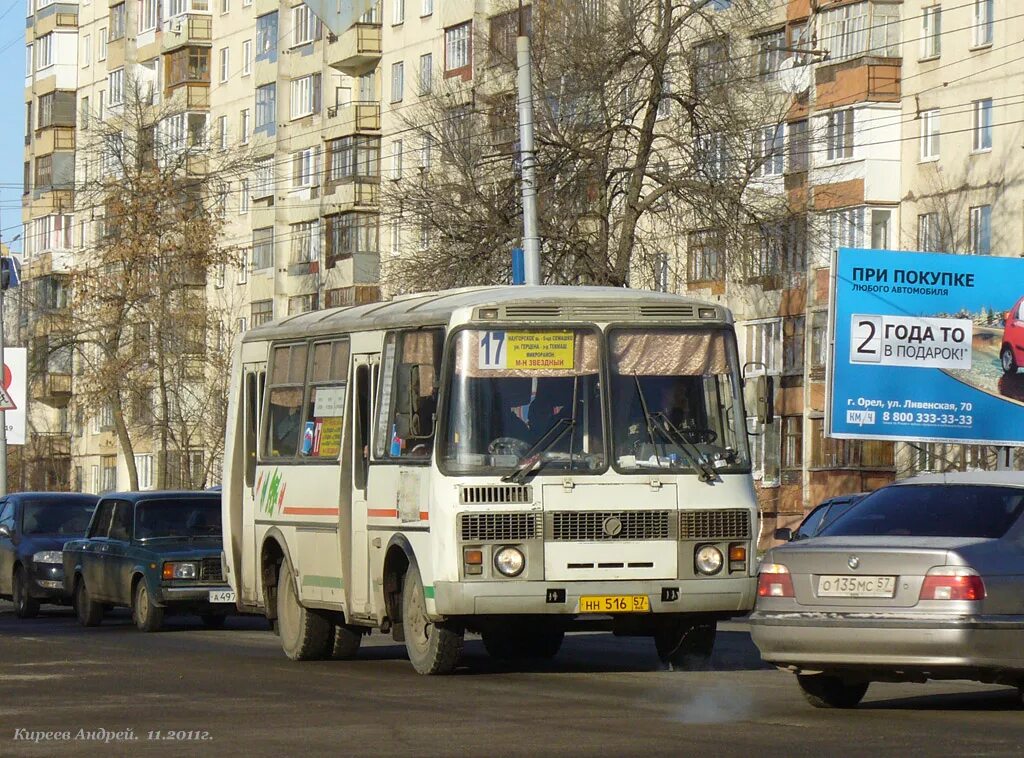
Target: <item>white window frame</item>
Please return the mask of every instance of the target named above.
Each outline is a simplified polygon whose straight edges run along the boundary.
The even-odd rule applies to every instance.
[[[292,187],[296,189],[307,188],[315,185],[317,176],[317,163],[318,151],[314,146],[295,151],[292,155]]]
[[[224,47],[220,49],[219,62],[219,83],[226,83],[230,77],[230,47]]]
[[[253,178],[252,197],[255,199],[272,196],[274,193],[275,180],[274,161],[273,155],[253,160]]]
[[[992,250],[992,205],[981,205],[969,208],[969,252],[974,255],[992,255]]]
[[[762,160],[761,169],[761,176],[766,177],[782,176],[785,169],[786,142],[785,137],[785,124],[780,124],[763,126],[760,131],[760,156]]]
[[[925,60],[940,57],[941,51],[942,20],[941,5],[937,4],[921,9],[921,24],[920,59]]]
[[[250,75],[252,70],[252,39],[247,39],[242,41],[242,69],[241,76],[245,77]]]
[[[844,108],[830,112],[825,116],[826,161],[833,162],[854,159],[856,154],[856,112],[854,108]]]
[[[248,283],[248,276],[251,263],[251,248],[247,247],[243,247],[240,251],[238,277],[237,275],[236,285],[244,285]],[[246,331],[243,326],[240,331]],[[244,318],[239,321],[246,320]]]
[[[452,71],[464,68],[471,64],[470,42],[472,22],[468,21],[445,29],[445,71]]]
[[[320,97],[321,73],[313,73],[291,80],[289,85],[290,105],[290,119],[294,120],[312,115],[320,111]]]
[[[992,45],[994,36],[994,0],[974,0],[973,15],[972,46],[978,48]]]
[[[939,249],[941,241],[940,222],[939,212],[934,211],[918,214],[917,237],[917,249],[922,252],[942,252]]]
[[[941,135],[940,122],[940,109],[929,109],[921,113],[920,126],[920,161],[933,161],[938,159],[940,155],[940,139]]]
[[[396,181],[402,179],[403,167],[403,139],[392,140],[391,148],[392,179]]]
[[[250,109],[246,108],[241,110],[239,115],[240,121],[240,143],[244,145],[249,143],[251,135],[250,123],[251,119],[250,113]]]
[[[427,53],[420,56],[419,79],[419,92],[421,96],[426,95],[431,93],[433,88],[433,58],[432,53]]]
[[[292,8],[292,48],[311,43],[320,37],[320,20],[305,3]]]
[[[868,228],[866,224],[868,207],[864,206],[855,207],[831,211],[826,214],[827,232],[830,249],[835,249],[841,247],[864,248],[867,237]]]
[[[107,27],[101,27],[98,31],[97,39],[98,45],[97,61],[105,61],[107,57]]]
[[[250,198],[251,194],[250,185],[250,180],[247,178],[240,179],[239,212],[240,215],[248,213],[250,208]]]
[[[139,490],[147,490],[153,488],[153,460],[154,458],[152,454],[135,454],[134,459],[137,475]]]
[[[51,32],[36,39],[33,46],[35,54],[35,71],[38,72],[54,64],[54,47],[55,35]]]
[[[109,100],[108,105],[111,107],[119,106],[124,103],[125,89],[125,71],[123,67],[110,71],[108,75],[108,86]]]
[[[973,101],[972,152],[976,153],[991,151],[993,142],[993,127],[992,122],[993,100],[988,98]]]
[[[783,372],[783,318],[775,318],[751,320],[743,323],[744,349],[744,363],[750,376],[766,375],[781,376]]]
[[[139,33],[143,33],[155,30],[158,24],[160,13],[159,4],[161,0],[140,0],[138,12],[138,29]]]
[[[222,115],[218,117],[218,145],[220,150],[226,150],[228,146],[228,138],[227,115]]]
[[[404,23],[405,15],[405,0],[393,0],[392,5],[392,25],[398,25]]]
[[[393,62],[391,69],[391,103],[402,102],[404,91],[404,61]]]
[[[434,11],[434,0],[421,0],[421,9],[420,16],[423,17],[431,16]]]

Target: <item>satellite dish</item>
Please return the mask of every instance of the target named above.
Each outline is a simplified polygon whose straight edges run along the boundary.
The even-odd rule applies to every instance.
[[[782,61],[777,72],[777,80],[780,86],[785,92],[796,95],[800,94],[808,89],[810,82],[810,69],[807,65],[797,62],[796,56],[792,56]]]

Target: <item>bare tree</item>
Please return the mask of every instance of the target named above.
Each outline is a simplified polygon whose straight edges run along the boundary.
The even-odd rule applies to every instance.
[[[131,489],[139,487],[134,455],[141,439],[156,450],[158,487],[178,482],[177,471],[185,470],[184,485],[199,486],[191,466],[178,463],[195,446],[219,445],[223,432],[219,420],[226,400],[223,365],[215,365],[220,352],[211,349],[225,317],[209,304],[205,291],[209,273],[234,259],[237,252],[222,244],[223,205],[230,182],[245,172],[248,158],[237,150],[215,151],[210,147],[205,115],[186,111],[183,96],[173,96],[161,102],[143,82],[127,81],[122,105],[90,126],[88,143],[80,147],[76,210],[78,218],[92,218],[92,231],[71,271],[73,328],[68,332],[77,362],[75,399],[87,412],[108,414],[127,464]]]
[[[790,102],[765,88],[746,38],[768,21],[771,3],[766,0],[735,1],[726,13],[713,1],[640,0],[618,3],[551,0],[533,6],[529,22],[533,38],[538,200],[544,280],[619,286],[656,281],[663,269],[667,241],[683,238],[685,230],[713,229],[731,244],[730,264],[742,270],[758,245],[736,243],[750,240],[751,231],[791,215],[782,195],[765,190],[759,180],[764,166],[782,147],[763,140],[763,126],[782,122]],[[403,111],[403,130],[421,143],[420,169],[386,182],[382,197],[385,218],[412,232],[413,242],[400,258],[385,262],[385,283],[398,291],[509,280],[510,250],[521,238],[515,79],[515,39],[520,13],[512,9],[491,18],[486,32],[478,35],[471,87],[456,76],[419,85],[425,95],[417,106]]]

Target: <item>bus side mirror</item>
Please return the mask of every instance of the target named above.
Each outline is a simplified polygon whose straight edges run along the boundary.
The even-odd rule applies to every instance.
[[[774,417],[774,377],[765,375],[761,375],[757,378],[756,389],[756,399],[757,417],[759,422],[764,425],[772,424]]]

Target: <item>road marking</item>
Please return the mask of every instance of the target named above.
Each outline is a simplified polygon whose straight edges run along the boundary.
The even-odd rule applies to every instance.
[[[69,678],[70,674],[0,674],[0,682],[35,681],[49,680]]]

